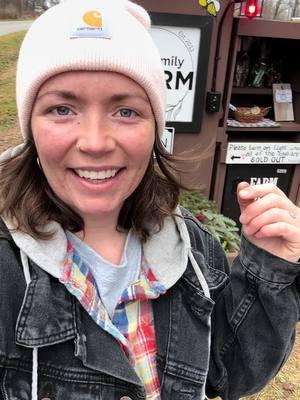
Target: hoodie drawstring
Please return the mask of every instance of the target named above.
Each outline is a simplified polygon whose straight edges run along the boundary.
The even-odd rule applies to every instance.
[[[197,277],[202,288],[205,296],[210,299],[210,293],[208,285],[204,276],[193,255],[191,249],[189,249],[188,254],[188,256],[191,262]]]
[[[202,288],[205,296],[210,299],[211,298],[209,288],[205,278],[202,272],[193,255],[192,252],[191,247],[188,252],[188,256],[191,262],[197,277]],[[202,391],[201,396],[201,400],[207,399],[205,391],[206,384],[206,380],[205,380]],[[211,339],[211,335],[209,335],[208,338],[208,347],[210,353]],[[208,320],[208,326],[211,327],[211,317],[209,317]],[[207,368],[208,370],[208,365]],[[207,375],[206,378],[207,380]]]
[[[38,349],[39,348],[35,347],[32,350],[32,400],[38,400]],[[24,250],[20,250],[21,256],[21,260],[26,283],[27,287],[28,286],[31,280],[28,259],[27,255],[22,251]]]

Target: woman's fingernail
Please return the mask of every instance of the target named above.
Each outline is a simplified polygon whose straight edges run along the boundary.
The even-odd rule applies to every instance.
[[[245,197],[246,197],[250,194],[250,190],[246,189],[244,189],[239,192],[240,196]]]

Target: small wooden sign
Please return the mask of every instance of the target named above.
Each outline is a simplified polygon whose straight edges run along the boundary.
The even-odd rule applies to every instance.
[[[163,134],[161,138],[161,141],[168,153],[173,154],[174,141],[175,129],[176,128],[170,127],[165,127],[164,133]]]
[[[260,164],[258,165],[267,164],[293,164],[298,165],[300,162],[300,143],[278,142],[229,142],[227,147],[226,160],[226,164]]]
[[[275,121],[294,121],[294,117],[292,97],[292,93],[291,84],[287,83],[281,83],[279,84],[273,84],[273,97],[274,107]]]

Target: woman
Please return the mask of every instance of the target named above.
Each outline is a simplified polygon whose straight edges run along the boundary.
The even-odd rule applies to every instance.
[[[2,156],[0,179],[1,236],[0,241],[0,399],[148,399],[205,399],[205,394],[233,400],[258,390],[274,376],[291,351],[299,309],[300,212],[278,188],[268,185],[250,187],[246,182],[239,184],[238,193],[244,234],[240,255],[230,273],[223,253],[217,241],[191,216],[177,206],[180,186],[167,167],[171,158],[164,153],[160,140],[165,122],[165,83],[159,54],[149,34],[150,20],[145,10],[129,1],[73,0],[53,7],[36,20],[25,37],[19,56],[17,74],[17,98],[20,127],[25,143]],[[154,152],[160,172],[154,170]]]

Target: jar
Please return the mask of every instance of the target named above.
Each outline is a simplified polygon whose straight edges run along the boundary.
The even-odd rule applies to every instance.
[[[275,18],[277,9],[279,1],[280,0],[265,0],[263,6],[263,10],[262,15],[263,19],[270,20],[276,19]]]
[[[297,0],[297,3],[296,3],[294,12],[293,17],[300,18],[300,0]]]
[[[275,17],[276,20],[285,21],[290,21],[292,16],[292,12],[293,12],[292,8],[291,8],[289,0],[281,0],[278,5],[278,6]]]

